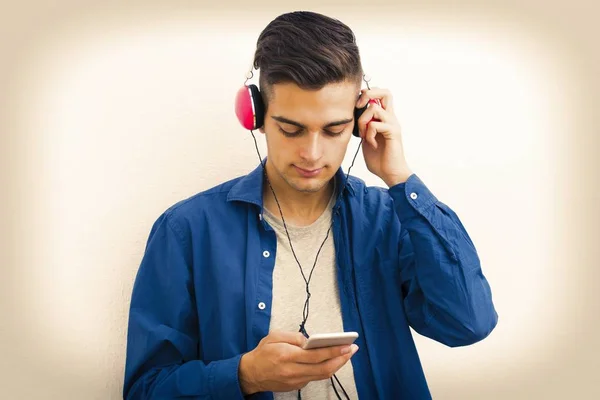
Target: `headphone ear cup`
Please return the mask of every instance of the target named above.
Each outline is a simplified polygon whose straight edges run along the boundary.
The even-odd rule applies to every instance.
[[[254,130],[263,126],[265,109],[260,92],[257,86],[253,84],[240,88],[236,96],[235,103],[235,112],[238,119],[243,127],[249,130]]]
[[[257,86],[253,84],[249,86],[252,93],[252,98],[254,107],[255,123],[255,129],[261,128],[264,123],[264,119],[265,109],[263,101],[262,96]]]
[[[358,120],[367,108],[368,104],[361,108],[355,108],[354,113],[354,125],[352,133],[355,137],[360,137],[358,124]]]

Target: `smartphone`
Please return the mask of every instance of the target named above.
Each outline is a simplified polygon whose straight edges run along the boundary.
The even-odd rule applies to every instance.
[[[335,346],[342,345],[349,345],[353,343],[358,337],[358,332],[338,332],[340,333],[335,333],[315,334],[310,336],[303,347],[303,349],[307,350],[311,349]]]

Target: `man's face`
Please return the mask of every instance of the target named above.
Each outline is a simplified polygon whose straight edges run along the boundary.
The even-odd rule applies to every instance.
[[[353,115],[360,88],[356,82],[332,83],[316,91],[305,90],[292,83],[273,84],[263,128],[259,129],[266,135],[268,154],[268,164],[290,187],[301,192],[316,192],[323,188],[335,174],[343,161],[349,141],[352,136]]]

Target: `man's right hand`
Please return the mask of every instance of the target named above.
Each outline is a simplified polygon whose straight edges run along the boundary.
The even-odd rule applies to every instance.
[[[244,395],[265,391],[284,392],[301,389],[312,381],[316,381],[330,378],[347,362],[359,348],[354,344],[350,346],[346,345],[307,350],[301,349],[307,339],[300,333],[273,331],[263,338],[255,349],[243,355],[240,362],[239,371],[239,378],[242,391]]]

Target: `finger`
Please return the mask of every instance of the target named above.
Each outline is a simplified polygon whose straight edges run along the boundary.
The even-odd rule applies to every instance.
[[[328,360],[316,365],[316,371],[318,371],[316,377],[313,377],[313,380],[321,380],[330,378],[332,376],[343,367],[358,350],[358,346],[354,344],[350,353],[345,355]]]
[[[365,141],[366,141],[375,149],[377,149],[378,145],[375,137],[377,133],[376,127],[370,126],[369,126],[365,134]]]
[[[300,363],[291,364],[281,371],[283,377],[297,382],[312,381],[325,379],[331,376],[347,363],[354,354],[358,351],[358,346],[353,344],[352,349],[349,353],[329,359],[319,363],[314,364]]]
[[[378,99],[376,103],[369,103],[369,105],[368,109],[373,119],[379,121],[384,122],[388,122],[390,115],[389,111],[384,109],[381,105],[380,101]]]
[[[367,103],[369,99],[381,99],[381,105],[385,110],[392,111],[393,109],[393,96],[390,90],[374,87],[370,89],[365,89],[361,90],[361,94],[359,99],[356,105],[359,108],[364,107]]]
[[[365,134],[365,141],[366,141],[376,150],[378,146],[376,138],[377,132],[377,127],[376,125],[377,121],[372,121],[369,125]]]
[[[304,363],[311,364],[320,363],[329,359],[341,356],[349,353],[351,349],[351,345],[342,345],[338,346],[334,346],[316,349],[306,350],[300,349],[294,352],[292,360],[299,363]],[[348,350],[345,353],[344,350]]]
[[[369,122],[369,126],[365,134],[365,139],[374,149],[378,149],[377,135],[381,135],[383,138],[387,138],[387,134],[390,130],[391,126],[386,123],[375,121]]]
[[[279,331],[275,330],[272,331],[264,338],[267,343],[286,343],[301,347],[305,344],[306,340],[305,336],[299,332]]]
[[[365,89],[361,90],[361,104],[365,105],[368,99],[380,99],[382,104],[381,104],[383,108],[387,110],[393,108],[393,96],[390,90],[376,87],[369,89]]]
[[[367,129],[367,125],[373,118],[373,110],[369,109],[372,107],[368,107],[362,114],[356,122],[358,126],[359,132],[359,136],[364,139],[364,133],[365,133]]]
[[[382,109],[379,105],[375,104],[371,104],[363,113],[357,122],[359,127],[359,136],[364,139],[364,134],[369,128],[371,123],[377,121],[387,123],[390,117],[386,110]]]

